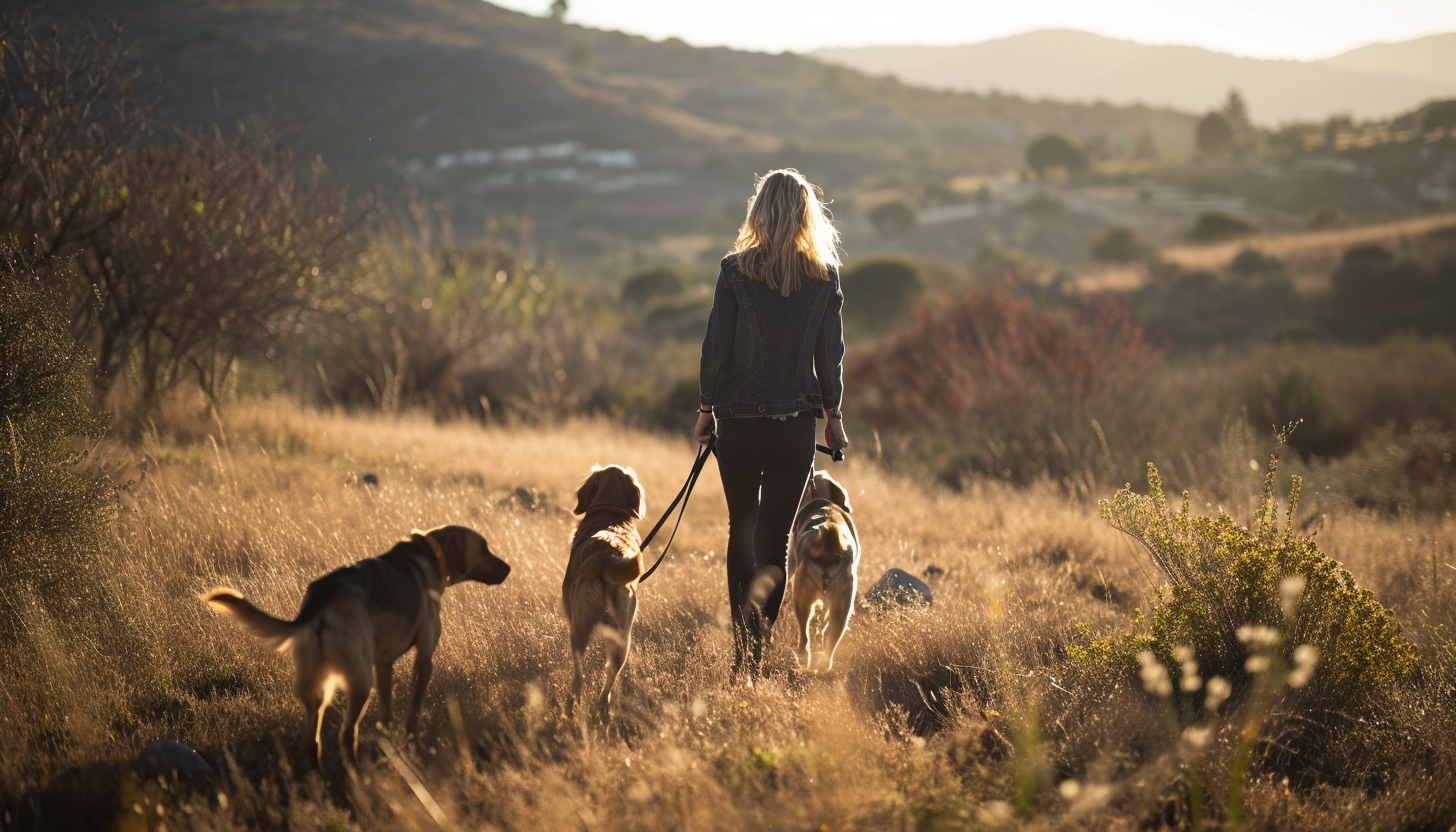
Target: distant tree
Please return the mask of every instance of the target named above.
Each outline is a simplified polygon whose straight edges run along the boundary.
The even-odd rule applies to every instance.
[[[1138,135],[1132,151],[1132,159],[1136,161],[1152,162],[1160,159],[1160,150],[1155,135],[1149,130],[1145,129]]]
[[[876,258],[857,263],[843,274],[842,283],[846,298],[845,317],[871,331],[878,332],[909,311],[924,290],[924,282],[919,270],[913,262],[899,258]]]
[[[868,218],[878,233],[884,236],[891,236],[906,233],[914,228],[918,221],[917,213],[913,206],[903,200],[893,200],[876,206],[869,211]]]
[[[1230,88],[1222,112],[1237,133],[1250,128],[1251,123],[1246,103],[1240,92],[1235,88]]]
[[[1456,132],[1456,100],[1448,100],[1434,103],[1425,108],[1420,121],[1420,129],[1423,133],[1441,129],[1448,138]]]
[[[1224,242],[1258,234],[1261,230],[1258,224],[1244,217],[1219,211],[1211,211],[1200,214],[1193,228],[1187,233],[1188,242],[1205,244]]]
[[[1348,115],[1342,114],[1332,116],[1327,119],[1324,129],[1324,144],[1327,150],[1334,150],[1338,148],[1338,138],[1341,132],[1353,129],[1354,125],[1352,117]]]
[[[1061,168],[1074,175],[1084,172],[1090,167],[1087,155],[1076,142],[1064,134],[1057,132],[1049,132],[1036,139],[1028,145],[1026,153],[1026,162],[1040,176],[1050,169]]]
[[[1089,257],[1096,262],[1122,264],[1139,262],[1150,257],[1156,252],[1156,248],[1134,229],[1126,226],[1112,226],[1102,230],[1093,239],[1089,249]]]
[[[659,266],[637,272],[624,281],[621,290],[621,296],[624,303],[634,307],[640,308],[659,298],[677,296],[684,290],[685,284],[681,276],[672,268],[665,266]]]
[[[554,20],[563,21],[569,9],[568,0],[552,0],[550,7],[550,15]]]
[[[1219,112],[1209,112],[1198,124],[1196,130],[1196,144],[1200,154],[1207,157],[1222,157],[1231,154],[1236,147],[1234,130],[1227,116]]]

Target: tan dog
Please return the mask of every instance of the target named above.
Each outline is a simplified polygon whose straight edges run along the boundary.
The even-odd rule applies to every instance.
[[[507,578],[511,567],[492,554],[483,536],[464,526],[444,526],[425,532],[417,530],[386,553],[328,573],[309,585],[296,619],[286,622],[258,609],[234,589],[216,588],[200,597],[211,607],[234,618],[244,629],[280,650],[292,647],[295,667],[295,693],[303,704],[308,722],[311,754],[316,763],[321,757],[319,741],[323,710],[340,684],[348,698],[348,710],[339,739],[351,761],[357,754],[358,724],[377,680],[385,725],[391,721],[392,663],[411,648],[415,648],[415,685],[406,720],[406,731],[413,733],[432,667],[432,656],[441,635],[440,612],[441,594],[446,587],[469,580],[498,585]]]
[[[591,636],[599,626],[605,629],[606,679],[596,704],[603,716],[609,712],[613,686],[625,663],[631,642],[631,630],[637,606],[636,583],[644,571],[636,522],[645,515],[645,503],[641,486],[633,470],[614,465],[605,467],[595,466],[578,490],[575,514],[583,515],[575,533],[562,588],[564,608],[570,623],[570,639],[574,668],[572,706],[579,698],[583,684],[582,661]]]
[[[846,490],[824,471],[816,471],[807,485],[793,526],[788,566],[794,608],[799,622],[798,658],[803,669],[826,672],[832,669],[834,653],[844,633],[855,603],[860,545]],[[827,621],[819,628],[820,648],[816,656],[811,651],[810,625],[817,607],[824,607]]]

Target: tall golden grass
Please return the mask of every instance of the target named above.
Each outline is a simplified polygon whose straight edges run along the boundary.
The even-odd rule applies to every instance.
[[[487,428],[410,416],[392,420],[307,411],[287,403],[255,402],[102,452],[118,471],[147,472],[127,493],[114,538],[91,565],[112,606],[95,626],[33,616],[25,643],[0,646],[0,827],[263,829],[779,829],[1124,828],[1186,824],[1186,788],[1158,702],[1129,679],[1103,678],[1070,665],[1063,650],[1084,623],[1096,634],[1128,629],[1153,594],[1149,568],[1133,544],[1053,488],[948,490],[890,475],[855,458],[832,472],[849,486],[863,540],[862,588],[891,566],[918,573],[931,563],[943,568],[932,607],[856,614],[830,677],[795,673],[786,624],[775,635],[767,679],[750,688],[733,680],[722,557],[727,531],[723,497],[711,469],[701,482],[669,560],[643,589],[633,648],[610,726],[565,715],[571,668],[558,592],[572,526],[570,495],[594,462],[634,465],[655,517],[678,487],[694,454],[685,419],[682,437],[639,434],[602,420],[547,427]],[[411,744],[366,722],[360,779],[350,779],[330,738],[321,775],[307,773],[302,712],[291,692],[291,663],[208,611],[195,596],[216,583],[236,586],[267,611],[292,616],[309,581],[330,569],[383,551],[412,528],[449,522],[477,527],[514,570],[505,585],[453,587],[444,597],[444,631],[418,737]],[[1320,543],[1397,612],[1428,660],[1428,680],[1379,728],[1397,751],[1380,787],[1327,783],[1307,788],[1256,778],[1246,796],[1250,828],[1394,828],[1453,820],[1448,796],[1456,793],[1456,706],[1434,679],[1456,677],[1444,634],[1456,624],[1453,520],[1389,519],[1353,512],[1326,519]],[[126,765],[146,742],[167,737],[200,749],[220,773],[199,795],[173,794],[134,780]],[[1212,807],[1220,805],[1238,736],[1230,719],[1199,765]],[[407,658],[399,665],[397,701],[409,679]]]

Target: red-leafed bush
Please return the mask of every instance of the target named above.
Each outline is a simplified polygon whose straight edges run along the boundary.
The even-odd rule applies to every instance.
[[[1005,288],[988,292],[971,291],[940,307],[920,310],[914,323],[852,356],[847,369],[852,408],[889,441],[889,451],[926,463],[946,482],[958,483],[969,475],[984,475],[1024,483],[1045,475],[1087,486],[1122,466],[1109,449],[1106,433],[1114,426],[1119,439],[1133,439],[1146,430],[1135,399],[1143,371],[1161,359],[1161,350],[1150,343],[1122,304],[1095,303],[1071,310],[1047,309]]]

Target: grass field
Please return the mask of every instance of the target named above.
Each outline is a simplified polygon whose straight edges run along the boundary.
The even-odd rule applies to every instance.
[[[685,418],[682,438],[633,433],[606,421],[512,428],[317,413],[257,402],[96,453],[122,479],[146,475],[125,493],[114,537],[93,562],[100,609],[73,621],[32,614],[23,644],[0,644],[0,828],[379,829],[886,829],[1187,827],[1189,781],[1201,782],[1211,816],[1221,819],[1244,713],[1231,702],[1197,760],[1180,763],[1178,732],[1132,672],[1095,672],[1067,657],[1082,623],[1094,634],[1139,631],[1135,610],[1155,600],[1154,569],[1133,542],[1098,519],[1095,505],[1069,501],[1053,488],[975,487],[956,493],[888,474],[853,458],[832,470],[849,488],[863,539],[862,588],[893,565],[918,574],[930,563],[944,568],[931,608],[856,613],[830,676],[809,678],[794,672],[787,625],[778,627],[766,680],[751,688],[730,681],[731,646],[721,552],[726,540],[726,508],[710,464],[668,562],[643,589],[635,640],[611,725],[567,717],[563,703],[572,672],[559,596],[575,487],[595,462],[635,466],[654,518],[681,482],[694,454]],[[1256,724],[1267,741],[1243,800],[1248,828],[1446,828],[1456,821],[1456,668],[1447,639],[1456,621],[1456,526],[1450,518],[1392,518],[1350,511],[1323,518],[1319,544],[1392,608],[1423,657],[1422,676],[1381,701],[1383,711],[1325,720],[1324,754],[1363,759],[1367,776],[1293,778],[1268,762],[1314,718],[1281,699]],[[203,607],[196,594],[218,584],[234,585],[265,609],[291,618],[308,582],[329,569],[385,550],[413,527],[445,523],[475,526],[514,570],[505,585],[453,587],[444,598],[444,632],[418,738],[391,755],[366,713],[360,778],[349,777],[330,738],[322,776],[306,773],[302,712],[291,692],[291,663]],[[175,794],[132,778],[127,764],[149,740],[172,738],[199,749],[220,773],[200,794]],[[408,680],[408,657],[397,668],[397,703]],[[334,709],[325,724],[326,737],[340,724]]]

